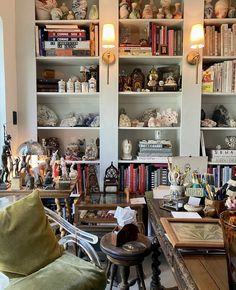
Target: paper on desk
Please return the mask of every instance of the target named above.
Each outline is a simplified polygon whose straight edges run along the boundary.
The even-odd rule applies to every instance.
[[[169,195],[169,186],[159,186],[153,189],[153,198],[156,199],[163,199],[164,196]]]
[[[190,196],[188,202],[189,205],[195,206],[199,206],[201,199],[197,197],[194,197]]]
[[[145,198],[143,197],[139,197],[141,198],[131,198],[130,200],[130,204],[146,204]]]
[[[119,206],[116,209],[114,216],[117,220],[118,225],[122,226],[122,227],[127,224],[134,223],[132,224],[136,224],[136,211],[131,209],[132,208],[128,207],[123,208]]]
[[[172,216],[175,218],[201,218],[201,216],[196,212],[181,212],[171,211]]]

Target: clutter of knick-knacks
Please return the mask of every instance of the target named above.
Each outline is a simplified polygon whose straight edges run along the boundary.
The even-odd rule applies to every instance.
[[[79,19],[77,20],[89,19],[94,20],[99,18],[99,13],[98,8],[96,4],[89,6],[87,0],[73,0],[71,6],[69,7],[68,8],[67,3],[63,2],[59,8],[58,5],[59,7],[57,0],[49,0],[45,1],[41,0],[37,0],[35,1],[36,5],[36,18],[39,20],[70,20]]]
[[[228,0],[219,0],[214,3],[216,4],[212,4],[213,1],[211,0],[205,0],[204,13],[204,17],[205,19],[218,18],[220,19],[225,18],[235,18],[236,16],[236,7],[230,4]]]
[[[152,0],[150,0],[144,3],[143,2],[142,0],[135,1],[121,0],[120,0],[119,7],[119,18],[122,19],[128,19],[126,18],[135,19],[141,18],[146,19],[159,19],[163,18],[170,19],[174,18],[175,19],[181,19],[183,16],[182,10],[183,8],[181,3],[179,2],[174,3],[173,4],[171,0],[161,0],[159,5],[156,4],[156,1]]]

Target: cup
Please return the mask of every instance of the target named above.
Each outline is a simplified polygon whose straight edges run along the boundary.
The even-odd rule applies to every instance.
[[[226,209],[225,205],[225,201],[223,200],[213,200],[206,198],[205,199],[205,203],[204,214],[207,216],[215,217],[219,216],[221,212],[222,212]]]
[[[225,251],[226,251],[227,265],[228,274],[229,290],[236,290],[236,211],[234,211],[226,210],[220,214],[220,219],[223,232]]]

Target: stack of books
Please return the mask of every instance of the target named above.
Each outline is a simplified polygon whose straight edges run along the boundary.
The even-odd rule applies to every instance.
[[[236,149],[207,149],[207,154],[209,158],[209,161],[217,163],[236,163]]]
[[[37,92],[58,92],[58,83],[59,79],[37,79]]]
[[[142,161],[140,160],[145,160],[149,159],[155,161],[156,158],[163,157],[168,157],[172,156],[172,145],[170,141],[168,140],[141,140],[138,145],[139,149],[137,156],[137,160]]]

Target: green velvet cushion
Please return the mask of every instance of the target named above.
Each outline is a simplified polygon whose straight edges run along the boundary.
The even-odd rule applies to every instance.
[[[10,285],[4,290],[21,290],[25,289],[42,290],[101,290],[105,289],[106,285],[106,278],[103,270],[96,266],[90,262],[85,261],[71,254],[64,252],[62,256],[51,263],[45,267],[36,272],[31,274],[26,277],[20,278],[15,278],[10,280]]]
[[[6,274],[9,273],[11,278],[13,274],[20,275],[27,275],[34,272],[50,263],[62,255],[63,249],[58,243],[56,238],[45,214],[44,208],[38,193],[36,190],[24,198],[19,200],[2,210],[0,210],[0,271]]]

